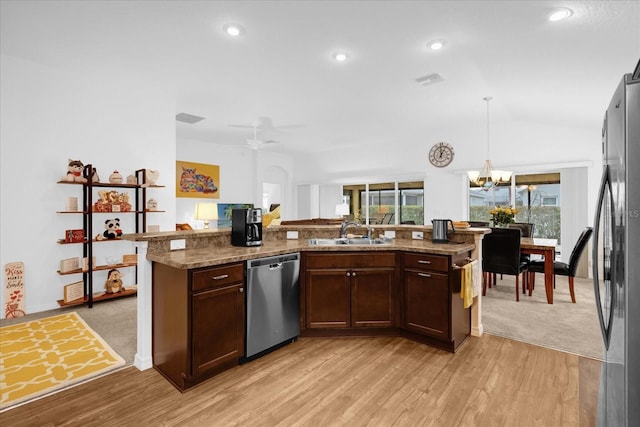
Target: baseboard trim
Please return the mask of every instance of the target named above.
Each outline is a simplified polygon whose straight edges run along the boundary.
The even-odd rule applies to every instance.
[[[153,367],[153,362],[152,357],[148,357],[144,358],[136,354],[134,358],[134,366],[140,370],[141,371],[143,371],[149,369]]]

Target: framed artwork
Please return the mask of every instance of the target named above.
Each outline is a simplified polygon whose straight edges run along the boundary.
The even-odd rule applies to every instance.
[[[80,281],[64,286],[64,302],[66,303],[80,299],[84,297],[84,282]]]
[[[227,227],[231,227],[232,223],[231,221],[232,213],[232,209],[253,208],[254,204],[218,204],[218,228]]]
[[[219,165],[212,165],[199,163],[180,161],[176,161],[176,197],[189,198],[206,198],[219,199],[220,176]]]

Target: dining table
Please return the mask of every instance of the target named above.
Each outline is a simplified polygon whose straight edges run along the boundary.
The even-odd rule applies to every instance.
[[[548,304],[553,304],[553,294],[554,266],[555,254],[557,239],[531,238],[522,237],[520,246],[521,248],[521,254],[533,254],[542,255],[544,259],[545,290]]]

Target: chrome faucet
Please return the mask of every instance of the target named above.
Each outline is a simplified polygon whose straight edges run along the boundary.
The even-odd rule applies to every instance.
[[[372,238],[372,234],[373,230],[369,225],[365,225],[361,224],[358,222],[349,222],[345,220],[345,221],[342,222],[340,232],[340,238],[346,238],[346,229],[351,225],[358,227],[365,226],[367,230],[367,236],[370,240]]]
[[[360,228],[361,224],[356,222],[349,222],[345,220],[345,221],[342,222],[340,232],[340,238],[346,238],[346,229],[351,225],[353,225]]]

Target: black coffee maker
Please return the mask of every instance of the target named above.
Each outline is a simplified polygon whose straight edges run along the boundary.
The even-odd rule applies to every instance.
[[[262,210],[251,208],[249,209],[232,209],[232,246],[258,246],[262,245]]]

